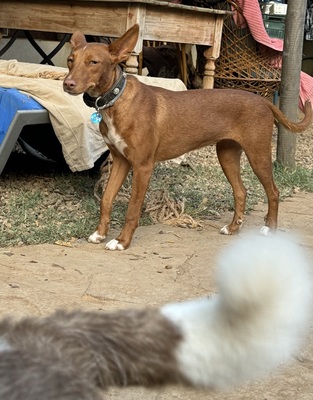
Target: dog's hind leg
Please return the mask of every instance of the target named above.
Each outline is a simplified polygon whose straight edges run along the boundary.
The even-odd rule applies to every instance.
[[[110,250],[123,250],[127,248],[130,244],[135,230],[137,228],[141,212],[142,206],[152,173],[154,165],[154,163],[150,163],[137,167],[133,166],[133,177],[132,190],[126,217],[126,221],[123,229],[120,234],[117,238],[112,240],[106,244],[106,248]]]
[[[273,175],[272,166],[271,151],[269,148],[268,154],[263,154],[261,158],[258,153],[254,152],[253,151],[251,155],[248,151],[246,153],[251,166],[255,174],[258,178],[262,185],[266,193],[268,201],[268,212],[264,219],[265,223],[261,230],[261,234],[267,236],[271,232],[275,232],[277,228],[278,211],[279,203],[279,192],[274,182]]]
[[[220,232],[224,234],[230,235],[237,232],[240,228],[242,224],[246,201],[246,190],[243,184],[240,173],[240,160],[242,152],[242,148],[239,144],[231,140],[224,140],[217,143],[216,148],[218,158],[224,173],[232,187],[234,198],[234,203],[235,210],[233,219],[231,223],[223,227]]]
[[[109,229],[110,225],[110,216],[113,202],[129,171],[131,166],[127,160],[123,156],[115,154],[113,150],[111,152],[113,160],[111,171],[109,177],[105,190],[102,196],[100,207],[100,220],[97,228],[95,232],[89,237],[88,241],[92,243],[100,243],[105,239]]]

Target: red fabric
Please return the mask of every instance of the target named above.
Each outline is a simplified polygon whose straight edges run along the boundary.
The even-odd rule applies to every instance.
[[[243,12],[243,15],[248,25],[250,30],[253,37],[257,42],[278,52],[278,55],[282,55],[284,41],[282,39],[274,38],[269,37],[265,29],[259,4],[258,0],[236,0],[236,3],[239,5]],[[299,107],[303,110],[305,101],[310,99],[313,105],[313,78],[309,75],[301,71],[300,81]],[[275,63],[275,60],[272,62]]]

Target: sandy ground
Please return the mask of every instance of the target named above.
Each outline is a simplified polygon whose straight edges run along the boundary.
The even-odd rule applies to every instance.
[[[231,214],[223,214],[221,221],[206,224],[203,230],[194,230],[158,225],[138,228],[131,247],[124,252],[115,252],[105,251],[103,245],[93,245],[83,241],[75,243],[71,248],[58,245],[42,245],[7,248],[0,248],[0,282],[1,288],[0,316],[9,313],[17,316],[32,315],[44,315],[58,308],[76,308],[110,310],[123,307],[138,307],[146,305],[160,305],[170,301],[182,300],[210,294],[215,292],[214,278],[216,257],[225,246],[235,238],[218,234],[218,228],[230,220]],[[312,330],[304,348],[296,355],[289,365],[285,365],[266,380],[250,384],[224,393],[206,392],[178,387],[164,387],[151,390],[141,388],[111,389],[103,396],[114,400],[142,400],[196,399],[225,400],[250,399],[267,400],[292,399],[308,400],[312,398],[313,388],[313,334]],[[313,194],[300,193],[285,201],[280,205],[279,225],[281,230],[298,233],[300,242],[313,260]],[[245,224],[240,235],[247,235],[250,228],[259,228],[262,224],[266,206],[262,204],[256,207],[255,211],[246,217]]]

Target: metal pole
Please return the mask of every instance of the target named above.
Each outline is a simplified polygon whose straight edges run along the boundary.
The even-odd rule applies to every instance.
[[[305,19],[307,0],[288,0],[288,7],[285,25],[285,30],[283,56],[280,96],[280,108],[289,119],[297,122],[297,116],[300,82],[300,77],[302,57]],[[296,135],[279,124],[278,130],[277,153],[277,162],[288,167],[295,167]]]

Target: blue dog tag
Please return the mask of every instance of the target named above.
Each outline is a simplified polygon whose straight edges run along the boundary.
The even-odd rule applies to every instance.
[[[92,123],[96,124],[100,123],[102,119],[102,115],[97,111],[98,112],[94,112],[91,116],[90,119]]]

